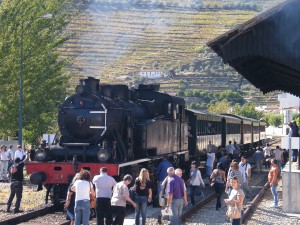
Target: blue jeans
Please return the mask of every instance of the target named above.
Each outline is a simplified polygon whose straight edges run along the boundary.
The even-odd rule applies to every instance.
[[[84,225],[88,225],[89,221],[90,211],[90,200],[80,200],[75,202],[75,206],[74,210],[75,214],[75,225],[80,225],[81,223],[81,218],[82,220],[82,224]]]
[[[271,187],[271,192],[273,196],[274,200],[274,205],[276,205],[277,207],[278,203],[278,197],[277,190],[278,184],[273,184]]]
[[[214,168],[210,166],[206,166],[206,174],[207,176],[211,176],[213,169]]]
[[[146,196],[136,196],[135,198],[135,202],[137,205],[137,207],[135,209],[135,225],[140,225],[140,214],[142,218],[142,225],[145,225],[146,219],[146,215],[147,207],[148,197]]]
[[[248,180],[246,177],[246,181],[243,183],[242,188],[244,192],[246,197],[249,197],[250,193],[251,195],[251,191]]]
[[[241,223],[241,219],[232,219],[231,224],[234,225],[240,225]]]
[[[171,203],[171,207],[173,214],[174,215],[170,216],[170,221],[172,225],[181,225],[181,216],[184,203],[184,202],[183,198],[175,199],[173,198]]]

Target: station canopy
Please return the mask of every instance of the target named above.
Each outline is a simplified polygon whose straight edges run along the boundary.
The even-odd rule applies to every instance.
[[[275,91],[283,91],[300,97],[300,0],[289,0],[261,14],[207,43],[207,45],[211,48],[223,59],[224,63],[228,63],[250,82],[264,93]]]

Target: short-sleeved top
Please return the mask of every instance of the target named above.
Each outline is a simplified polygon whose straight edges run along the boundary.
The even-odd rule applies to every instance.
[[[277,166],[272,166],[269,172],[268,177],[268,181],[271,183],[274,177],[276,177],[274,181],[274,184],[278,184],[278,182],[279,178],[278,180],[279,167]]]
[[[111,198],[112,194],[112,189],[117,183],[113,177],[109,176],[105,173],[98,175],[93,178],[93,184],[95,184],[96,190],[96,197],[99,198]]]
[[[245,163],[245,164],[241,162],[239,164],[239,170],[241,173],[243,177],[243,179],[245,182],[248,176],[249,176],[248,171],[250,168],[251,170],[251,165],[249,163]]]
[[[23,160],[25,155],[25,154],[24,150],[19,150],[19,149],[15,151],[15,155],[14,159],[19,158],[21,159],[19,160]]]
[[[11,179],[12,183],[14,181],[22,181],[24,180],[23,169],[25,164],[23,160],[22,162],[18,163],[17,166],[17,171],[11,175]]]
[[[7,152],[10,156],[10,160],[14,160],[14,151],[11,149],[10,148]]]
[[[127,185],[122,181],[118,183],[114,186],[113,193],[111,200],[111,205],[114,206],[119,206],[126,207],[126,199],[124,198],[125,196],[129,197],[129,191]]]
[[[235,149],[233,145],[232,144],[228,144],[225,148],[226,148],[226,153],[229,154],[233,154],[233,152]]]
[[[263,153],[259,150],[258,150],[254,153],[253,157],[255,161],[259,161],[264,159]]]
[[[230,200],[234,200],[237,198],[235,197],[241,196],[245,196],[245,195],[242,189],[240,188],[236,190],[234,189],[232,189],[232,190],[229,197]]]
[[[221,157],[219,160],[219,161],[223,166],[226,170],[229,166],[230,161],[225,157]]]
[[[9,161],[9,153],[6,151],[2,151],[0,154],[0,160],[5,161]]]
[[[240,186],[242,185],[244,181],[243,178],[243,177],[240,171],[238,169],[237,171],[231,170],[228,175],[228,180],[227,178],[228,182],[229,182],[231,178],[236,177],[237,177],[239,185]]]
[[[183,198],[184,194],[184,182],[181,178],[176,175],[173,175],[170,180],[170,182],[168,188],[169,188],[167,192],[169,193],[167,194],[173,194],[173,198],[176,199]]]
[[[73,185],[75,187],[76,191],[76,196],[75,201],[84,200],[90,200],[90,196],[91,184],[89,181],[83,180],[76,180]]]
[[[169,167],[173,167],[173,166],[169,161],[165,160],[161,161],[163,162],[160,162],[158,166],[156,171],[157,171],[159,178],[158,176],[158,181],[162,181],[166,178],[168,174],[167,175],[167,170]]]
[[[271,147],[267,146],[263,149],[264,153],[265,156],[270,156],[271,154]]]
[[[139,196],[148,196],[149,194],[149,189],[153,188],[152,187],[152,185],[150,181],[151,180],[146,181],[146,184],[144,185],[142,185],[140,179],[138,178],[137,177],[135,181],[136,189],[136,194]]]
[[[276,149],[274,150],[275,158],[275,159],[281,161],[282,159],[282,150],[278,149]]]

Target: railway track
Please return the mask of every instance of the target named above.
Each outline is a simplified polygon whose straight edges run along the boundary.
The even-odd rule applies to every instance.
[[[28,212],[18,216],[1,221],[0,220],[0,225],[13,225],[22,223],[23,225],[41,224],[47,224],[68,225],[70,222],[65,220],[65,215],[62,211],[58,212],[53,206],[48,206],[41,209]],[[244,211],[243,224],[250,217],[256,205],[263,196],[266,189],[268,189],[268,184],[263,185],[266,180],[262,176],[266,177],[266,174],[256,175],[262,180],[258,183],[255,183],[255,187],[252,186],[253,196],[249,201],[251,202],[245,206]],[[182,220],[186,221],[186,224],[189,224],[189,218],[196,216],[200,208],[213,208],[208,204],[213,205],[215,204],[215,192],[210,191],[205,198],[198,202],[195,206],[191,207],[185,207],[182,216]],[[157,224],[157,215],[159,214],[160,208],[157,208],[157,211],[151,217],[149,222],[147,219],[147,224]],[[96,224],[95,218],[89,222],[92,225]],[[217,216],[215,212],[212,216]],[[207,189],[211,189],[208,186]],[[126,223],[123,224],[126,225]]]
[[[256,206],[264,196],[265,192],[269,187],[268,181],[267,183],[266,181],[267,177],[266,173],[260,175],[256,175],[255,179],[262,179],[257,183],[254,184],[256,185],[251,185],[252,193],[253,193],[251,198],[246,200],[246,204],[244,204],[244,212],[242,220],[243,225],[250,218]],[[185,224],[193,223],[197,221],[189,221],[191,217],[197,217],[197,215],[200,215],[199,219],[199,222],[202,221],[201,216],[205,215],[205,217],[210,217],[207,213],[200,210],[202,208],[209,208],[213,210],[210,210],[212,218],[213,217],[218,217],[219,211],[215,211],[215,210],[211,208],[215,208],[215,204],[216,198],[215,193],[213,193],[209,195],[204,199],[196,204],[195,206],[184,211],[182,215],[182,220],[186,221],[187,223]],[[225,213],[227,208],[223,206],[223,209],[224,213],[221,213],[224,219],[223,219],[225,224],[226,224]],[[223,198],[225,194],[223,194]]]
[[[26,212],[20,215],[15,216],[11,218],[0,221],[0,225],[20,224],[21,223],[25,225],[28,224],[42,224],[41,221],[46,221],[50,219],[55,221],[55,224],[62,225],[66,225],[70,223],[65,220],[65,215],[62,211],[58,212],[51,204],[40,209]],[[186,207],[183,212],[182,219],[185,220],[196,214],[198,210],[206,206],[211,202],[215,200],[215,193],[211,191],[205,195],[207,196],[199,202],[193,207]],[[247,204],[244,211],[243,223],[247,220],[253,211],[256,205],[264,195],[265,190],[269,188],[268,184],[261,183],[256,185],[260,188],[255,195],[251,200],[251,204]],[[270,145],[274,145],[278,144],[281,140],[279,137],[278,139],[274,139],[269,142]],[[95,221],[91,221],[91,224],[97,224],[93,222]],[[153,224],[155,223],[150,223]]]
[[[30,220],[33,219],[46,215],[55,211],[55,207],[52,205],[50,206],[46,206],[43,208],[27,212],[24,213],[13,217],[11,218],[0,221],[0,225],[13,225],[22,223]]]
[[[281,138],[273,138],[275,139],[271,139],[268,143],[272,146],[281,142]]]

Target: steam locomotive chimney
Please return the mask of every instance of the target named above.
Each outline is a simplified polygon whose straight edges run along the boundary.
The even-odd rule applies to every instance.
[[[129,93],[128,86],[126,85],[118,84],[113,86],[114,97],[117,98],[121,99],[125,101],[128,101],[129,99]]]
[[[97,79],[96,79],[92,77],[88,77],[87,79],[81,79],[80,82],[83,87],[84,85],[84,89],[86,93],[97,94],[95,93],[99,92],[99,81],[101,80]]]

